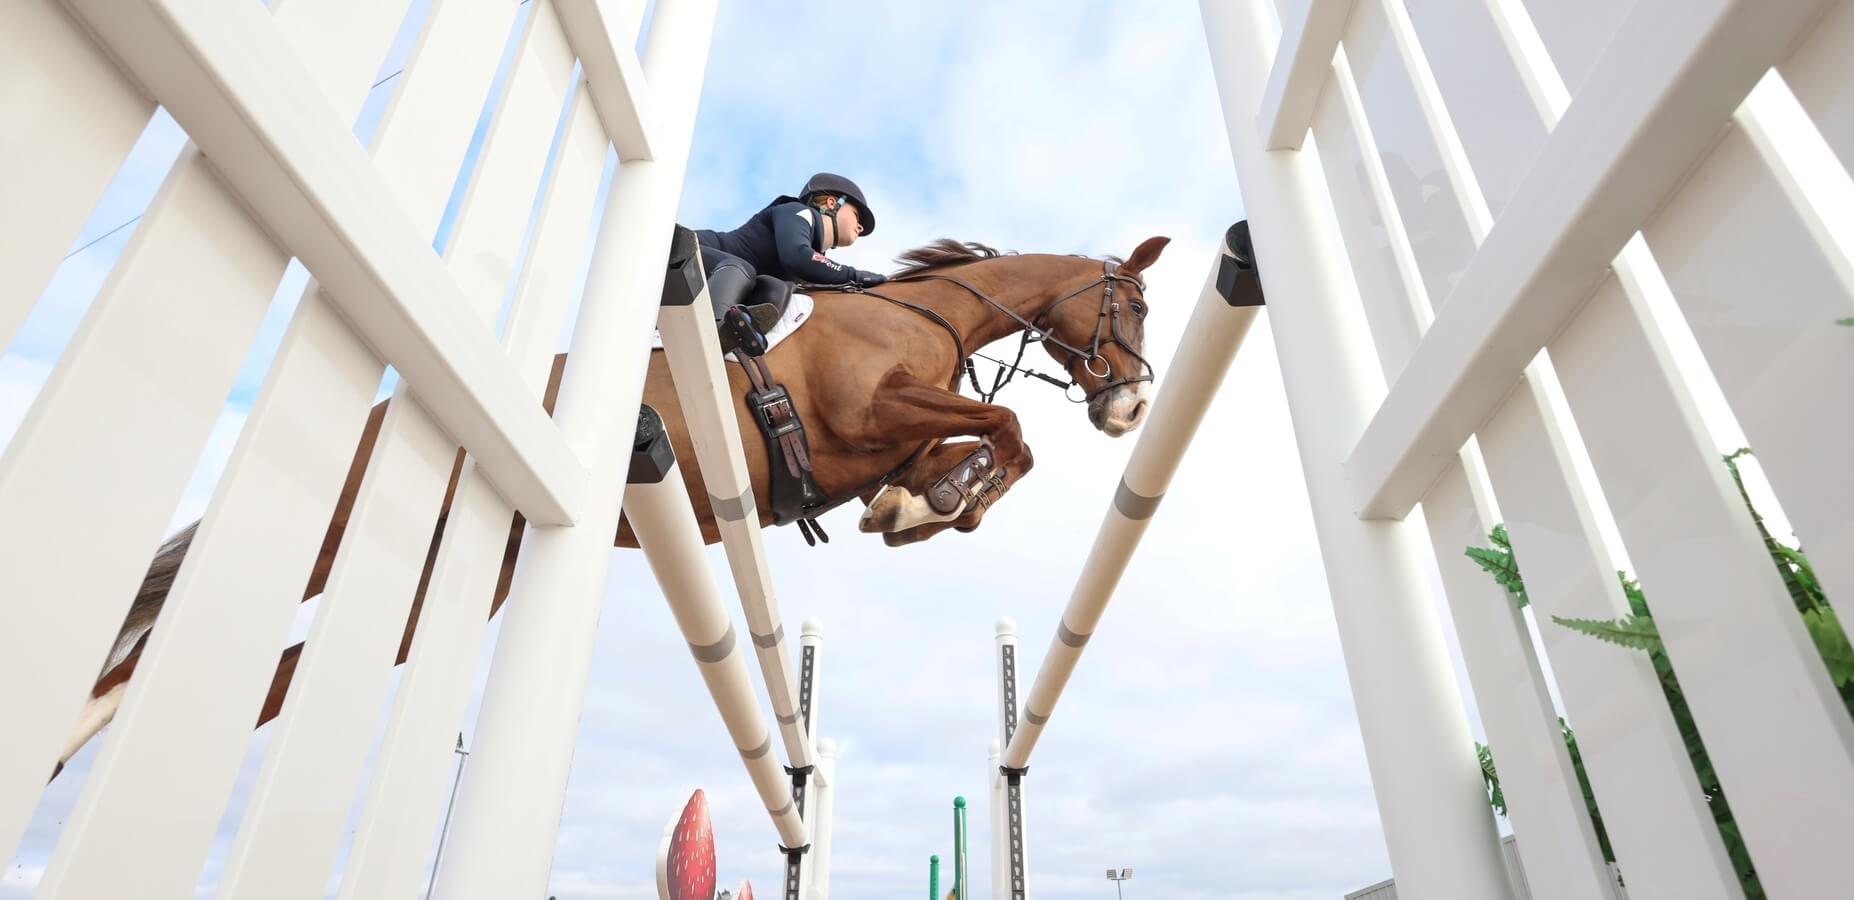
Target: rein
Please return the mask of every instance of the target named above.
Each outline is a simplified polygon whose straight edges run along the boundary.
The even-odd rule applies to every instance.
[[[1062,389],[1065,397],[1080,383],[1073,379],[1065,381],[1020,365],[1031,343],[1049,343],[1070,356],[1069,365],[1078,360],[1090,374],[1105,381],[1073,402],[1084,403],[1115,387],[1154,380],[1153,366],[1127,342],[1121,328],[1121,304],[1114,299],[1117,285],[1124,283],[1138,287],[1143,295],[1146,287],[1138,276],[1121,274],[1113,261],[1104,261],[1102,275],[1055,300],[1032,318],[1027,319],[963,279],[944,274],[926,273],[896,277],[895,282],[937,280],[954,284],[1019,324],[1021,337],[1015,360],[1010,364],[986,355],[967,351],[963,337],[948,319],[927,307],[868,288],[851,285],[831,286],[834,290],[871,295],[920,314],[946,330],[953,339],[958,360],[948,388],[955,391],[963,369],[980,401],[989,403],[1019,372]],[[1093,337],[1086,348],[1071,345],[1049,333],[1040,323],[1065,302],[1099,287],[1103,289]],[[1105,344],[1116,345],[1138,362],[1141,370],[1135,375],[1109,380],[1114,373],[1110,362],[1099,352]],[[989,392],[980,386],[972,357],[976,355],[1000,366]],[[1128,313],[1143,319],[1143,311]],[[1098,359],[1101,371],[1094,370]]]

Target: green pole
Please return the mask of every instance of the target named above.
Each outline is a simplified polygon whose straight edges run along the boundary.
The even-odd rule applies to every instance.
[[[964,796],[956,796],[954,800],[954,900],[968,900],[966,802]]]
[[[936,854],[930,857],[930,889],[929,900],[940,900],[939,893],[939,877],[940,859]]]

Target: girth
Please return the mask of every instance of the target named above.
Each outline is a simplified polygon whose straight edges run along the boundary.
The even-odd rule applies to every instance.
[[[844,501],[831,501],[818,486],[815,480],[804,425],[786,387],[773,381],[769,368],[762,357],[746,357],[741,363],[751,385],[745,396],[748,411],[766,443],[768,453],[769,503],[776,526],[796,522],[809,545],[830,539],[815,519]]]

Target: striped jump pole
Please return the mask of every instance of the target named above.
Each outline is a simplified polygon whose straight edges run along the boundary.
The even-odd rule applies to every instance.
[[[1158,505],[1233,360],[1264,302],[1245,220],[1229,229],[1144,427],[1025,704],[1021,723],[1008,738],[1002,764],[1006,772],[1025,768],[1042,731]]]
[[[761,714],[744,653],[708,565],[699,528],[660,418],[646,406],[641,410],[625,501],[625,512],[737,749],[778,833],[787,861],[787,897],[796,898],[798,861],[807,845],[805,824],[792,797],[791,786],[773,750],[772,734]]]
[[[699,246],[691,230],[675,228],[658,321],[658,328],[730,567],[790,763],[786,794],[801,825],[806,815],[807,782],[814,770],[815,754],[806,718],[812,709],[807,691],[815,685],[809,678],[801,688],[785,653],[784,632],[760,533],[760,525],[734,410],[737,402],[718,344]],[[796,900],[808,894],[802,846],[780,831],[787,862],[783,891],[788,900]],[[808,659],[814,664],[822,628],[813,623]]]
[[[785,651],[785,634],[762,539],[761,528],[735,410],[739,403],[718,345],[699,248],[692,231],[678,227],[672,240],[669,273],[658,318],[658,329],[728,561],[791,766],[805,774],[813,767],[814,753],[807,730],[801,725],[796,679]]]
[[[997,626],[1000,738],[1004,748],[998,771],[1001,778],[1010,899],[1019,900],[1028,896],[1023,791],[1030,756],[1138,544],[1264,300],[1245,221],[1232,225],[1225,237],[1152,409],[1032,687],[1024,700],[1019,721],[1016,623],[1004,618]]]

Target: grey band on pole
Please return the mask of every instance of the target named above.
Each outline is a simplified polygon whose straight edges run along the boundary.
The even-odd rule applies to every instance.
[[[1077,649],[1081,649],[1091,640],[1091,634],[1078,634],[1069,629],[1065,622],[1058,621],[1057,638],[1066,646]]]
[[[1114,507],[1124,516],[1133,520],[1142,520],[1152,517],[1164,495],[1146,496],[1131,489],[1123,477],[1116,490],[1113,502]]]
[[[743,759],[751,760],[761,758],[771,751],[772,743],[771,736],[769,734],[758,747],[750,750],[739,750]]]
[[[722,638],[712,644],[704,645],[689,644],[691,652],[699,662],[713,664],[723,660],[732,653],[736,640],[735,632],[731,624]]]
[[[786,815],[794,810],[794,804],[789,801],[777,810],[770,810],[771,814],[776,818]]]
[[[730,521],[741,521],[747,519],[757,511],[755,501],[750,490],[735,498],[722,498],[709,494],[711,507],[717,516]]]
[[[785,715],[775,714],[775,718],[781,725],[791,725],[796,723],[799,719],[798,715],[795,713],[790,715]]]
[[[1024,717],[1027,722],[1033,725],[1041,726],[1047,723],[1048,719],[1048,715],[1040,715],[1026,705],[1024,709]]]
[[[778,646],[783,639],[783,627],[781,623],[770,635],[753,634],[752,638],[755,645],[763,649],[771,649]]]

